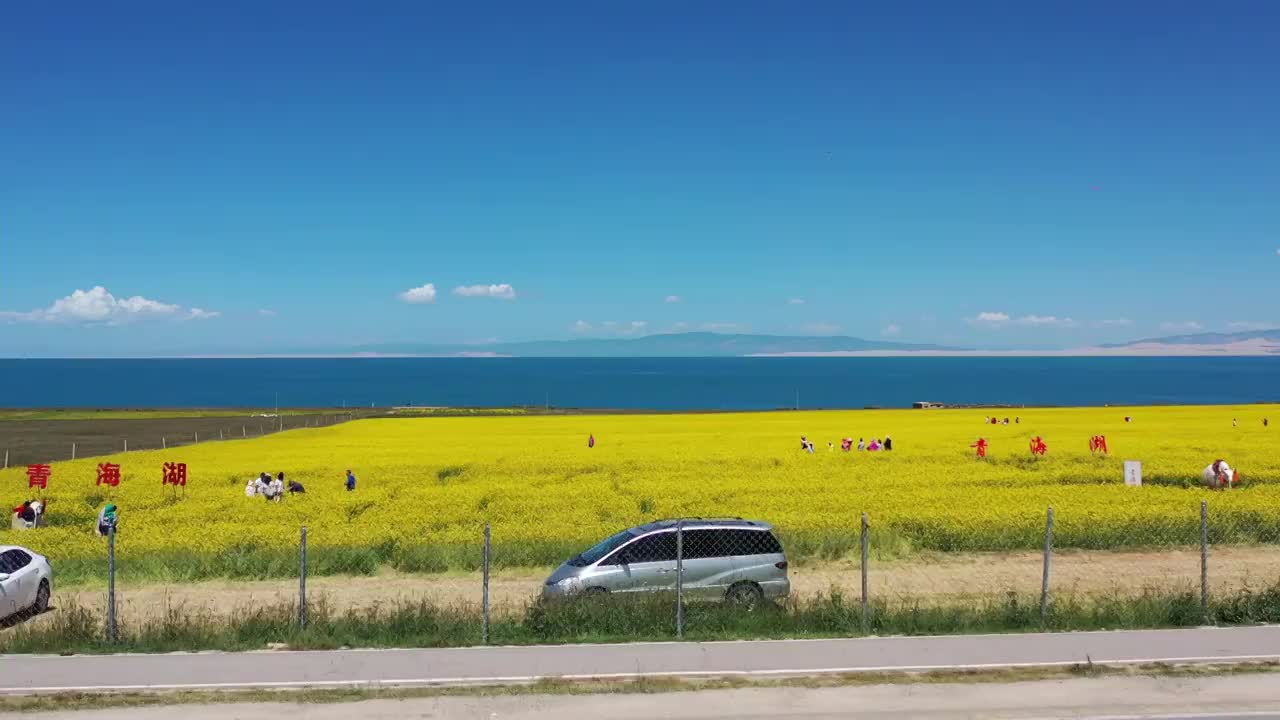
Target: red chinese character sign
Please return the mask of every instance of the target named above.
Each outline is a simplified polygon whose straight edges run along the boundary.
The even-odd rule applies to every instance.
[[[29,482],[29,488],[34,488],[47,489],[48,481],[51,476],[51,470],[49,465],[45,464],[33,464],[26,467],[26,472]]]
[[[120,465],[111,463],[100,463],[97,467],[97,486],[106,485],[110,487],[118,487],[121,479]]]
[[[1096,454],[1100,453],[1106,456],[1109,452],[1106,439],[1104,435],[1096,435],[1091,437],[1089,445],[1091,454]]]
[[[169,485],[185,487],[187,483],[187,465],[183,463],[166,462],[163,466],[163,474],[162,485]]]

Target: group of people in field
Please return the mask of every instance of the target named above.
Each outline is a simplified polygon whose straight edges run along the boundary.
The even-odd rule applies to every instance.
[[[879,438],[873,438],[869,443],[863,438],[859,438],[856,445],[851,437],[841,438],[840,449],[844,452],[850,452],[854,450],[871,452],[886,451],[893,451],[893,441],[887,434],[882,442]],[[802,434],[800,450],[811,454],[815,452],[814,443]],[[834,442],[828,442],[828,451],[834,451],[835,447]]]
[[[245,489],[245,496],[249,498],[262,497],[270,502],[280,502],[286,494],[306,494],[305,486],[295,480],[286,480],[285,473],[280,471],[273,479],[270,473],[263,472],[256,478],[248,480]],[[349,468],[346,472],[345,489],[349,492],[354,491],[356,486],[356,477]]]

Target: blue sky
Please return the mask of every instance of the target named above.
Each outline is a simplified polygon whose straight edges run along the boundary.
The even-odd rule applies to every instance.
[[[859,3],[655,2],[619,9],[596,3],[125,2],[35,4],[9,8],[0,35],[0,355],[278,352],[295,348],[398,341],[475,342],[632,334],[703,328],[794,334],[831,333],[980,346],[1069,346],[1178,332],[1280,325],[1280,92],[1280,4],[1166,2],[1155,14],[1139,3]],[[406,302],[404,292],[431,284],[433,302]]]

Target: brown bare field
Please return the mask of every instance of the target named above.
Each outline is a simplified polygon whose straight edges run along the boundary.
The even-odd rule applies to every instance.
[[[871,596],[879,599],[920,601],[927,603],[963,602],[1015,593],[1024,595],[1039,594],[1042,574],[1042,555],[1033,552],[959,554],[870,563],[868,570]],[[1199,589],[1200,563],[1199,552],[1172,550],[1153,552],[1059,552],[1052,557],[1051,592],[1060,596],[1133,595],[1148,589],[1173,590]],[[308,580],[309,600],[322,600],[337,612],[425,600],[438,604],[480,606],[481,578],[480,574],[411,575],[389,572],[380,575],[315,577]],[[230,614],[248,607],[297,601],[297,580],[265,581],[216,581],[173,585],[117,586],[121,622],[162,616],[169,608],[211,614]],[[1214,548],[1210,554],[1209,577],[1211,592],[1222,593],[1272,584],[1280,580],[1280,547]],[[792,569],[793,595],[800,598],[837,590],[851,597],[860,597],[860,568],[856,562],[806,563]],[[500,571],[491,576],[490,598],[495,613],[519,612],[539,591],[546,572]],[[100,610],[106,605],[104,588],[75,588],[55,594],[55,605],[73,603]]]
[[[104,412],[102,419],[11,419],[0,422],[0,457],[7,453],[9,467],[71,459],[74,446],[76,458],[110,455],[128,450],[171,448],[202,442],[259,437],[281,431],[340,422],[347,417],[346,412],[336,410],[331,413],[294,411],[275,417],[256,415],[215,414],[211,416],[181,415],[166,418],[161,411],[138,411],[138,418],[118,417],[125,412]]]

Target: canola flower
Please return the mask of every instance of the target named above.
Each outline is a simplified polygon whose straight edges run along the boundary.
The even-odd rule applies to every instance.
[[[483,524],[492,523],[495,564],[539,566],[551,564],[621,528],[662,517],[738,516],[772,522],[797,559],[856,551],[860,513],[868,512],[873,532],[907,550],[963,551],[1033,549],[1042,544],[1046,506],[1054,506],[1056,547],[1098,549],[1195,545],[1199,541],[1200,501],[1209,500],[1214,542],[1280,542],[1280,427],[1261,425],[1263,416],[1280,417],[1277,406],[996,410],[1010,425],[983,424],[991,410],[838,411],[686,415],[543,416],[372,419],[272,436],[55,463],[48,492],[29,490],[23,468],[0,471],[0,484],[11,506],[35,494],[49,498],[48,526],[32,533],[0,529],[0,544],[24,544],[60,562],[102,563],[104,540],[93,533],[96,511],[107,501],[121,507],[119,552],[122,562],[149,563],[176,577],[286,574],[295,568],[299,528],[305,524],[321,572],[375,572],[382,563],[416,571],[475,566]],[[307,493],[275,504],[244,496],[244,482],[266,470],[304,483]],[[1203,467],[1224,457],[1244,476],[1244,487],[1214,493],[1198,486]],[[162,463],[187,462],[190,478],[185,493],[161,487]],[[882,438],[893,436],[892,452],[842,452],[840,438]],[[94,485],[99,462],[120,463],[122,480],[119,489]],[[1143,462],[1144,487],[1125,487],[1121,465],[1126,458]],[[1106,434],[1111,455],[1091,456],[1087,443],[1094,434]],[[1032,459],[1027,439],[1044,437],[1048,456]],[[989,441],[988,458],[979,461],[971,446],[979,436]],[[360,478],[355,493],[343,487],[347,467]],[[818,445],[813,455],[800,450],[801,434]]]

